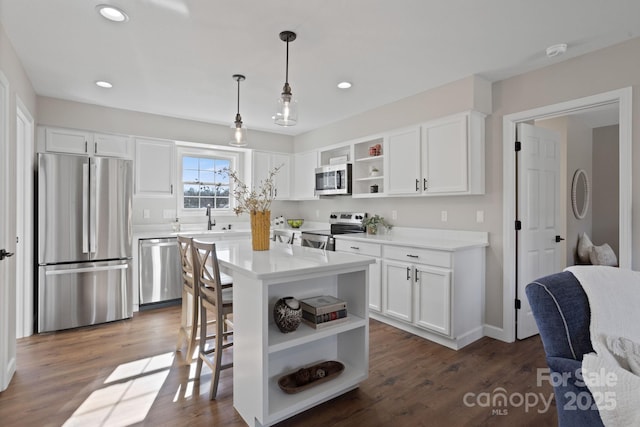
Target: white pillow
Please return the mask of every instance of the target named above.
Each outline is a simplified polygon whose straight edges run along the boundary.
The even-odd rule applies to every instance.
[[[591,248],[594,246],[588,235],[586,233],[582,233],[579,237],[577,248],[577,255],[578,259],[581,264],[590,264],[590,256]]]
[[[591,264],[595,265],[616,266],[618,264],[616,255],[610,246],[606,243],[600,246],[592,246],[590,252],[590,260]]]

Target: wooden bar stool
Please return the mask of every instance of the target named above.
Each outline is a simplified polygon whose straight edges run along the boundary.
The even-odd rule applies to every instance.
[[[193,354],[199,341],[199,288],[194,285],[194,265],[192,259],[192,238],[184,236],[178,236],[177,239],[180,255],[182,271],[182,309],[181,320],[176,347],[177,352],[181,350],[184,342],[186,341],[187,345],[185,360],[189,365],[193,360]],[[231,286],[232,282],[232,278],[227,275],[222,275],[222,281],[225,286]],[[212,324],[215,320],[210,321]]]
[[[206,243],[192,240],[192,257],[194,261],[194,269],[197,273],[195,281],[199,286],[200,296],[200,332],[201,336],[195,378],[200,379],[203,361],[212,370],[212,376],[209,395],[210,400],[215,399],[221,370],[233,367],[233,362],[222,364],[222,354],[224,350],[232,347],[233,323],[230,317],[233,311],[233,288],[223,285],[214,243]],[[215,319],[215,334],[210,334],[207,329],[213,324],[206,323],[209,315]],[[207,343],[210,339],[214,341],[213,347],[207,349]]]

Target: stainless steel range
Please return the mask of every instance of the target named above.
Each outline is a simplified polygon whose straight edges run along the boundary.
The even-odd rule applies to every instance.
[[[367,217],[367,214],[362,212],[332,212],[329,217],[330,230],[321,230],[303,231],[301,234],[302,245],[305,246],[317,247],[315,243],[305,240],[305,235],[328,236],[328,242],[325,250],[335,251],[335,241],[333,237],[340,234],[358,233],[362,233],[366,230],[362,225],[362,220]]]

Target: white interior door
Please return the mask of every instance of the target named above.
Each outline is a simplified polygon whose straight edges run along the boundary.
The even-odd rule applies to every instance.
[[[8,258],[2,253],[0,263],[0,392],[7,388],[15,371],[16,365],[15,304],[15,294],[14,290],[15,280],[12,280],[10,266],[15,258]],[[8,186],[10,181],[9,162],[9,138],[8,123],[9,101],[9,84],[3,73],[0,71],[0,250],[9,252],[13,252],[14,245],[10,241],[9,225],[10,205]]]
[[[516,309],[516,335],[519,340],[539,333],[525,293],[525,286],[536,279],[559,271],[562,267],[564,244],[555,237],[561,234],[560,211],[560,136],[557,132],[523,123],[519,123],[517,130],[518,139],[521,143],[521,150],[517,156],[517,217],[521,224],[521,229],[517,233],[517,298],[520,302],[520,309]]]
[[[33,332],[33,281],[32,266],[28,264],[29,256],[32,252],[33,230],[33,212],[34,208],[32,200],[33,176],[33,155],[34,120],[24,103],[16,95],[16,165],[21,165],[17,167],[16,178],[16,241],[15,245],[16,285],[16,338],[30,336]]]

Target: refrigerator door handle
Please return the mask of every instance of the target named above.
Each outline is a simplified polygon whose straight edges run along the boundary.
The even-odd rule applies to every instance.
[[[126,264],[120,264],[122,265],[108,266],[88,267],[71,269],[53,270],[49,270],[45,272],[45,276],[58,275],[69,274],[73,274],[87,272],[94,272],[114,270],[126,270],[129,266]]]
[[[88,219],[89,221],[89,164],[85,162],[82,166],[82,253],[89,253]]]
[[[90,174],[89,183],[90,187],[89,196],[89,238],[90,252],[95,254],[96,250],[96,226],[97,222],[96,195],[97,188],[96,173],[96,164],[93,158],[89,159],[90,170]]]

